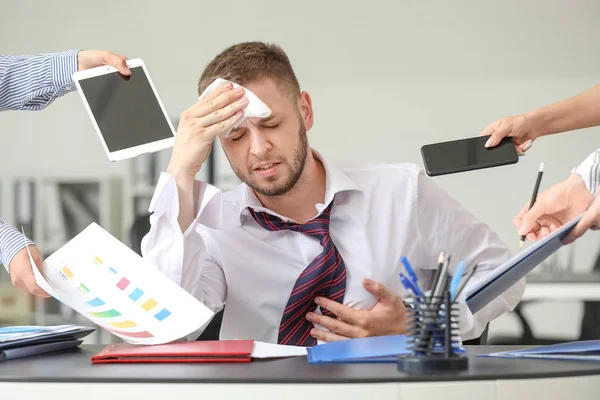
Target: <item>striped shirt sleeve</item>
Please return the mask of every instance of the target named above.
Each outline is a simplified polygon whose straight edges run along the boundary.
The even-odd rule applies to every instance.
[[[600,184],[600,148],[593,153],[588,156],[580,165],[573,170],[573,172],[581,176],[583,179],[587,187],[595,198],[596,194],[597,195]]]
[[[41,110],[50,104],[57,98],[76,89],[72,79],[72,74],[78,70],[78,50],[64,52],[25,56],[0,54],[0,111],[9,110]]]
[[[0,220],[0,264],[4,265],[7,271],[9,271],[9,265],[14,256],[22,249],[29,245],[35,245],[32,241],[26,238],[24,240],[23,234],[14,227]]]

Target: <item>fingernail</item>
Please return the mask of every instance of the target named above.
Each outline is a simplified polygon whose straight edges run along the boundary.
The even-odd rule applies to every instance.
[[[305,317],[307,320],[312,322],[313,318],[312,313],[309,312]]]
[[[317,337],[315,336],[317,332],[316,329],[311,329],[310,333],[312,335],[310,336]]]
[[[238,88],[235,89],[234,93],[239,95],[240,94],[244,93],[243,92],[243,89],[238,87]]]
[[[531,140],[527,142],[526,142],[524,146],[522,147],[522,151],[525,152],[529,149],[530,149],[532,145],[532,141]]]
[[[372,285],[372,281],[370,279],[366,278],[365,277],[364,282],[365,286],[370,286]]]
[[[232,87],[232,84],[229,82],[227,82],[223,84],[223,88],[228,89]]]
[[[241,105],[246,103],[247,101],[246,97],[243,97],[236,102]]]
[[[526,228],[523,224],[520,228],[519,232],[522,234],[526,234],[527,233]]]
[[[491,146],[493,142],[492,138],[491,137],[486,141],[485,146],[487,148],[491,147]]]
[[[321,299],[317,297],[318,298],[314,298],[316,299],[314,300],[316,304],[320,306],[321,304]]]

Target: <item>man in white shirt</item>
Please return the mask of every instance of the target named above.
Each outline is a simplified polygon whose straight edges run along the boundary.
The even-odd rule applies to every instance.
[[[314,123],[310,94],[301,91],[287,55],[279,47],[258,42],[237,44],[223,51],[206,68],[199,82],[199,94],[218,77],[237,83],[255,94],[273,111],[269,118],[248,118],[233,130],[247,104],[243,88],[237,90],[229,83],[219,86],[182,114],[167,172],[162,174],[151,204],[151,230],[141,243],[144,257],[215,312],[225,306],[220,339],[253,339],[267,342],[307,346],[346,338],[405,333],[405,308],[401,299],[409,295],[400,283],[401,257],[406,256],[415,267],[423,291],[430,288],[441,249],[451,253],[453,261],[465,260],[469,269],[479,265],[473,279],[484,275],[511,256],[492,229],[478,221],[411,164],[333,163],[309,147],[307,133]],[[474,316],[462,305],[459,324],[462,340],[479,337],[488,322],[514,307],[522,296],[525,281],[520,281]],[[237,177],[244,183],[226,194],[194,178],[211,151],[212,143],[217,135]]]

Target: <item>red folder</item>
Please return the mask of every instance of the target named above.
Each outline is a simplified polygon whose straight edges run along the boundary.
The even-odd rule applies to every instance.
[[[225,340],[223,341],[209,341],[177,342],[159,345],[134,345],[126,343],[120,343],[108,345],[99,353],[91,357],[92,364],[105,363],[187,363],[220,362],[250,362],[254,341],[250,340]]]

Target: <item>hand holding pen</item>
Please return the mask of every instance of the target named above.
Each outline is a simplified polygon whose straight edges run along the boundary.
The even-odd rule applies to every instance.
[[[529,205],[529,209],[530,209],[534,206],[537,199],[537,197],[542,177],[543,176],[544,164],[545,163],[541,162],[536,180],[531,200]],[[523,245],[525,241],[526,237],[526,235],[522,234],[520,238],[520,243],[519,247],[521,248]]]

